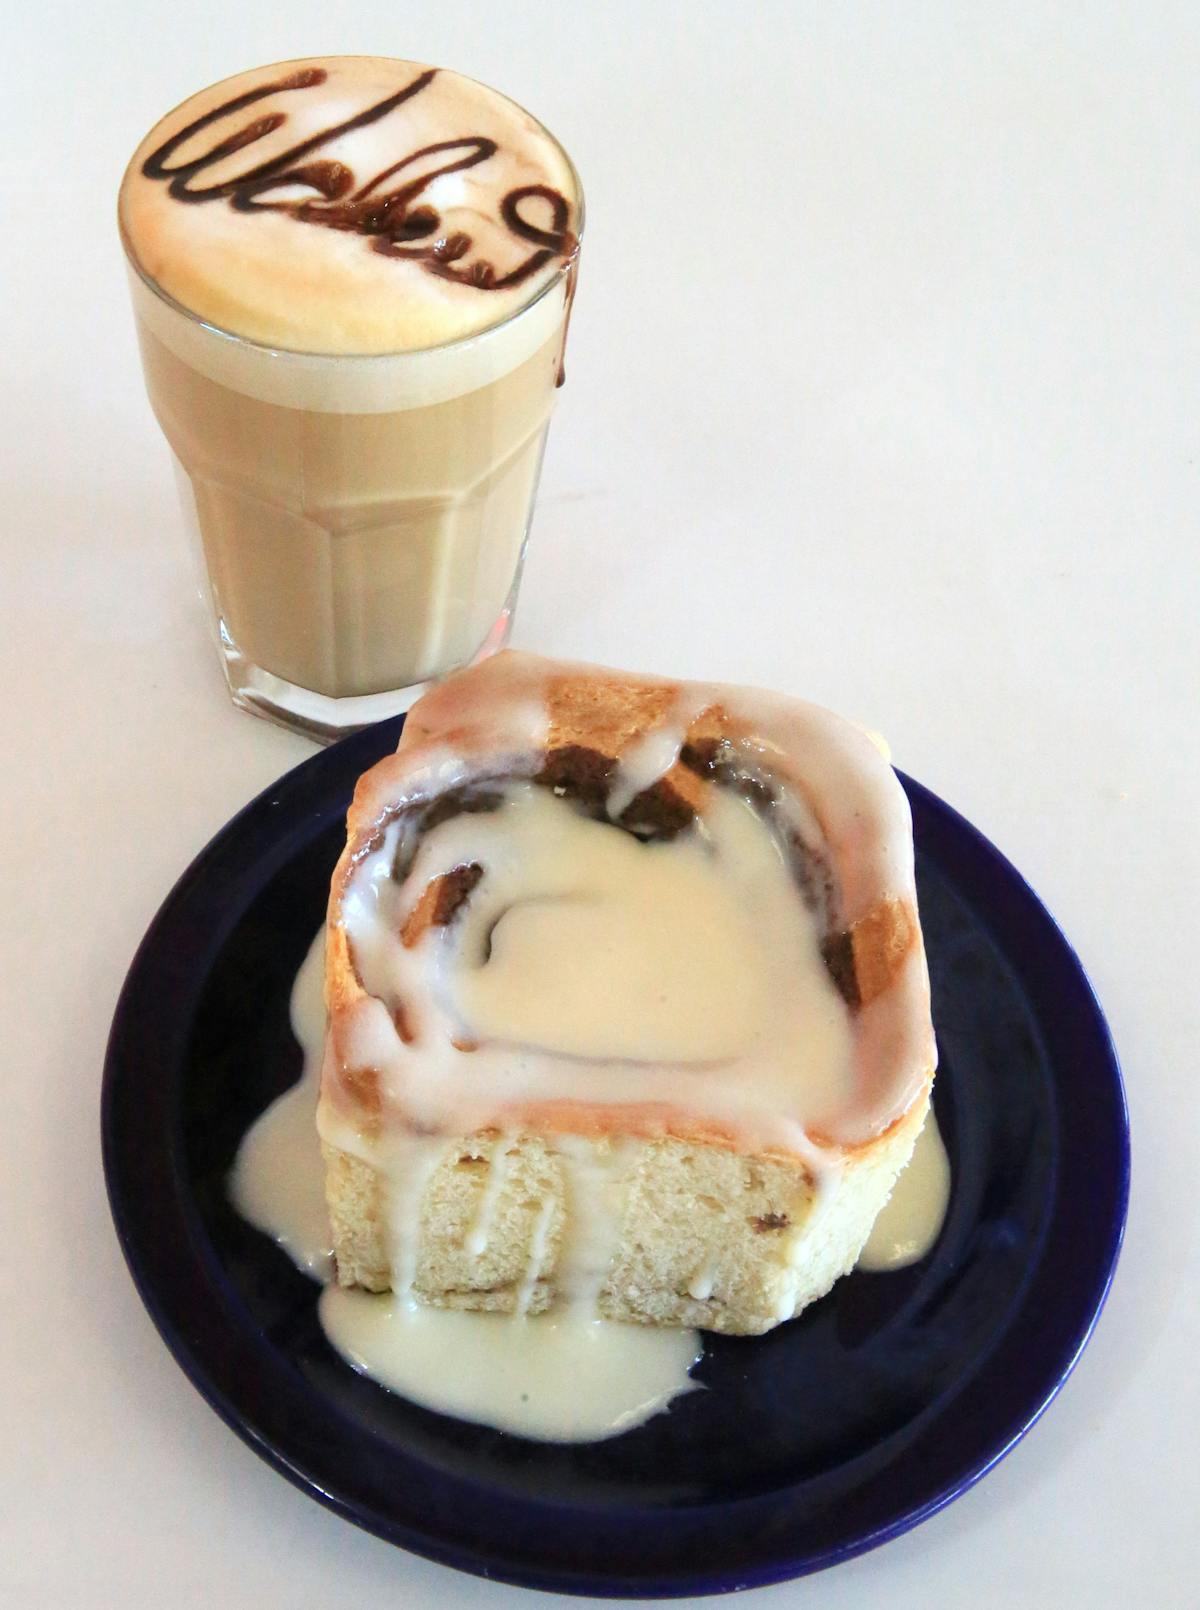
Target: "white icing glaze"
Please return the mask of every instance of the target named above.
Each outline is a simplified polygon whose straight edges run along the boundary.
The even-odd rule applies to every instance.
[[[267,347],[302,353],[367,354],[409,352],[461,341],[505,322],[561,279],[571,252],[553,252],[532,274],[507,288],[485,289],[452,276],[487,264],[502,281],[536,253],[539,245],[515,232],[503,219],[505,199],[530,187],[548,187],[565,199],[568,232],[579,235],[581,200],[577,178],[563,150],[534,118],[499,93],[452,72],[394,59],[362,56],[315,58],[254,69],[201,91],[165,116],[138,147],[121,188],[120,217],[127,248],[140,271],[185,309],[213,326]],[[457,237],[470,243],[442,275],[418,258],[383,254],[373,249],[374,233],[307,222],[270,203],[310,202],[312,213],[362,194],[385,199],[411,180],[434,175],[407,206],[437,213],[435,231],[417,237],[420,247]],[[313,147],[301,162],[340,165],[340,190],[327,198],[314,178],[256,196],[249,211],[235,206],[228,195],[188,202],[171,195],[169,177],[241,130],[260,125],[257,139],[181,180],[192,193],[238,181],[306,141],[313,141],[412,87],[415,91],[377,118]],[[253,102],[222,114],[163,156],[164,175],[143,172],[146,160],[194,122],[249,94]],[[526,195],[519,216],[536,230],[554,230],[553,208],[542,196]],[[435,172],[482,140],[495,149],[454,172]],[[457,147],[421,157],[389,177],[388,170],[428,147],[450,141]]]
[[[629,1141],[592,1141],[566,1134],[557,1138],[555,1148],[563,1163],[567,1190],[566,1230],[554,1276],[561,1299],[576,1317],[588,1322],[597,1316],[599,1296],[619,1241],[627,1177],[637,1148]]]
[[[437,735],[451,733],[465,775],[484,758],[492,775],[530,760],[546,737],[546,694],[557,678],[590,675],[620,686],[659,687],[672,692],[677,710],[654,732],[630,746],[629,777],[647,787],[657,762],[676,753],[676,736],[692,712],[720,706],[736,728],[735,751],[740,764],[779,784],[781,814],[808,843],[825,846],[836,865],[843,925],[848,927],[866,915],[881,898],[905,899],[915,910],[911,817],[906,795],[876,744],[860,727],[819,706],[776,693],[721,684],[685,683],[542,658],[509,650],[472,669],[454,675],[424,696],[411,714],[400,754],[365,778],[355,810],[360,827],[410,798],[427,797],[445,786],[436,778],[427,748]],[[920,946],[914,948],[889,994],[890,1014],[905,1030],[897,1052],[909,1076],[895,1080],[903,1112],[934,1061],[924,955]],[[872,1115],[881,1129],[898,1114],[890,1110]]]
[[[779,921],[785,940],[798,939],[787,889],[780,895],[775,850],[750,808],[731,798],[715,801],[703,830],[667,844],[643,845],[629,835],[580,816],[571,805],[531,785],[512,785],[512,804],[481,823],[459,816],[425,838],[412,879],[417,886],[476,853],[488,874],[436,959],[447,1008],[472,1038],[591,1060],[697,1063],[733,1060],[762,1038],[772,1006],[766,956],[742,894],[763,887],[763,926]],[[831,989],[824,990],[832,1032],[843,1026]],[[810,947],[788,944],[803,971]],[[490,935],[487,965],[477,964]]]
[[[803,1276],[803,1264],[810,1255],[809,1249],[814,1235],[819,1235],[821,1222],[828,1212],[835,1195],[835,1190],[843,1164],[840,1159],[834,1162],[826,1161],[823,1167],[810,1162],[809,1173],[813,1183],[813,1195],[810,1209],[802,1224],[791,1231],[785,1244],[789,1268],[790,1280],[781,1287],[775,1314],[781,1322],[791,1318],[795,1312],[797,1295]]]
[[[517,1137],[511,1133],[502,1133],[492,1152],[489,1169],[475,1219],[464,1241],[466,1251],[476,1258],[487,1249],[495,1210],[508,1178],[513,1145]]]
[[[884,1272],[903,1268],[924,1258],[932,1249],[941,1232],[949,1200],[951,1177],[949,1159],[932,1106],[917,1140],[910,1161],[900,1175],[889,1200],[877,1218],[856,1266],[866,1272]]]
[[[610,825],[590,820],[545,788],[513,782],[497,811],[456,815],[426,834],[403,886],[390,879],[397,829],[358,868],[341,905],[357,971],[375,1010],[362,1009],[342,1040],[347,1063],[377,1068],[390,1099],[427,1129],[467,1134],[524,1105],[567,1098],[585,1103],[652,1104],[728,1120],[758,1140],[811,1154],[805,1131],[813,1118],[845,1104],[852,1094],[849,1015],[821,959],[813,918],[798,896],[779,844],[749,802],[717,789],[701,822],[668,842],[644,844]],[[475,862],[487,870],[459,918],[406,946],[398,935],[425,886],[446,872]],[[401,1004],[409,1042],[403,1041],[390,1014]],[[336,1121],[323,1102],[322,1124]]]
[[[393,1139],[391,1165],[387,1172],[386,1212],[392,1289],[401,1299],[408,1299],[415,1279],[420,1247],[420,1212],[425,1191],[434,1172],[446,1153],[448,1144],[445,1138],[426,1139],[404,1136]]]
[[[610,819],[617,820],[636,797],[659,781],[677,762],[691,724],[699,718],[710,702],[705,689],[694,691],[681,689],[666,718],[628,746],[621,755],[615,781],[608,794],[607,809]]]
[[[618,1223],[626,1149],[571,1140],[562,1147],[575,1228],[564,1248],[562,1282],[572,1298],[545,1314],[526,1319],[525,1311],[546,1257],[554,1203],[542,1202],[514,1317],[427,1308],[400,1297],[327,1287],[319,1303],[320,1320],[331,1342],[352,1366],[427,1407],[534,1438],[563,1441],[595,1441],[637,1426],[695,1385],[688,1372],[702,1351],[695,1331],[615,1324],[594,1318],[594,1303]],[[325,930],[318,932],[292,989],[290,1022],[304,1052],[303,1078],[254,1122],[243,1141],[229,1182],[237,1210],[280,1243],[302,1270],[322,1281],[331,1278],[323,1169],[313,1128],[313,1105],[326,1034],[322,984]],[[935,1238],[946,1196],[945,1155],[931,1115],[908,1174],[903,1174],[870,1245],[881,1245],[885,1262],[863,1261],[860,1267],[893,1268],[924,1253]],[[699,1300],[710,1294],[716,1270],[706,1265],[693,1274],[690,1293]],[[471,1235],[487,1234],[483,1207]],[[408,1213],[419,1212],[419,1191],[411,1192]],[[442,1142],[426,1142],[436,1162]],[[401,1241],[411,1241],[411,1229],[401,1228]]]
[[[595,1318],[594,1299],[614,1234],[613,1216],[619,1209],[621,1156],[613,1152],[597,1159],[584,1148],[567,1149],[568,1184],[579,1227],[566,1248],[566,1283],[575,1300],[531,1318],[525,1312],[547,1252],[553,1202],[542,1203],[515,1317],[426,1308],[401,1295],[378,1296],[328,1285],[317,1309],[326,1335],[353,1367],[428,1408],[545,1441],[592,1441],[619,1434],[658,1413],[675,1397],[696,1387],[687,1373],[703,1351],[695,1331],[629,1326]],[[322,993],[326,932],[321,928],[297,976],[291,998],[291,1024],[305,1055],[301,1080],[269,1107],[244,1136],[228,1183],[237,1211],[280,1244],[302,1271],[323,1282],[332,1279],[329,1227],[314,1113],[327,1024]],[[394,1174],[390,1216],[400,1284],[411,1283],[416,1221],[423,1187],[445,1146],[441,1141],[417,1141],[406,1160],[411,1168],[407,1189]],[[471,1237],[486,1243],[487,1218],[502,1187],[507,1137],[496,1150],[501,1164],[490,1180]]]
[[[319,1301],[321,1322],[329,1340],[354,1367],[427,1407],[537,1439],[557,1441],[598,1441],[630,1429],[664,1409],[673,1398],[696,1387],[687,1374],[702,1352],[696,1332],[588,1320],[578,1308],[559,1308],[529,1319],[427,1308],[357,1291],[328,1287]]]
[[[695,1300],[704,1301],[712,1296],[718,1269],[715,1259],[708,1259],[692,1275],[688,1288],[689,1295]]]
[[[322,1281],[332,1277],[332,1242],[324,1188],[324,1174],[316,1142],[315,1125],[326,1025],[323,991],[325,947],[323,930],[317,934],[296,977],[289,1004],[292,1030],[304,1053],[303,1076],[264,1111],[243,1137],[229,1180],[229,1192],[237,1212],[279,1243],[301,1270]]]
[[[541,1202],[531,1238],[529,1258],[517,1292],[515,1310],[518,1316],[523,1317],[527,1314],[534,1291],[545,1270],[546,1259],[549,1249],[549,1237],[554,1215],[554,1201],[547,1197]]]

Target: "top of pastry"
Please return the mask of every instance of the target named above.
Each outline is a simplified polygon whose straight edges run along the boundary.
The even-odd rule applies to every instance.
[[[935,1057],[913,878],[911,825],[905,793],[874,745],[858,728],[811,704],[750,690],[645,677],[506,653],[447,680],[412,710],[399,749],[360,780],[330,903],[333,1057],[350,1107],[370,1088],[373,1115],[382,1124],[390,1105],[429,1128],[522,1122],[560,1128],[680,1133],[803,1154],[813,1146],[853,1147],[877,1137],[909,1109],[928,1081]]]

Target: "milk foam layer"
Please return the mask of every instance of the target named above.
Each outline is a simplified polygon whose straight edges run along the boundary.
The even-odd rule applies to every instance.
[[[253,344],[198,320],[148,283],[134,265],[129,276],[134,309],[139,325],[187,367],[212,382],[261,403],[320,414],[388,414],[438,406],[502,380],[531,359],[556,335],[560,357],[568,294],[562,281],[552,282],[526,310],[499,325],[456,343],[394,354],[339,356],[294,352]]]
[[[121,186],[120,219],[129,256],[140,273],[185,310],[220,329],[261,345],[294,353],[365,354],[412,352],[479,336],[533,303],[569,271],[577,245],[582,210],[578,184],[567,156],[537,121],[503,96],[458,74],[405,61],[371,57],[332,57],[259,68],[201,91],[165,117],[138,147]]]

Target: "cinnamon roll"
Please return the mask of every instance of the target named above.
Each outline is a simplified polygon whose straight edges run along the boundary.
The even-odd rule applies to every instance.
[[[756,1334],[792,1317],[852,1268],[927,1115],[936,1057],[916,896],[908,802],[890,766],[862,730],[817,707],[768,693],[635,675],[505,653],[449,679],[413,707],[397,750],[359,780],[330,894],[326,983],[329,1029],[318,1116],[339,1281],[453,1307],[537,1313],[560,1301],[588,1305],[605,1318]]]

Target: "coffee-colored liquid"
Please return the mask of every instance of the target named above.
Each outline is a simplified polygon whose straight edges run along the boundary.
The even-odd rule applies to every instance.
[[[444,69],[385,57],[329,57],[256,68],[201,91],[163,118],[139,145],[122,181],[119,214],[151,403],[181,467],[185,509],[197,532],[228,684],[236,702],[317,737],[329,737],[407,707],[429,681],[501,646],[507,635],[562,353],[582,224],[582,199],[571,162],[546,130],[505,96]]]
[[[519,573],[560,362],[562,323],[533,355],[489,383],[444,401],[387,412],[360,413],[320,411],[263,401],[218,383],[177,357],[139,318],[139,335],[150,401],[194,494],[195,513],[226,657],[237,657],[300,687],[334,699],[368,695],[419,683],[475,656],[503,618]]]

